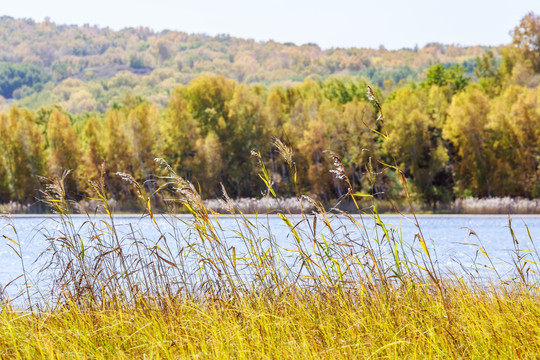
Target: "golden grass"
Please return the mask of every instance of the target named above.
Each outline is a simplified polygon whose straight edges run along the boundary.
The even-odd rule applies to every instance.
[[[332,297],[319,294],[306,297],[297,293],[288,293],[277,298],[251,297],[228,302],[220,300],[205,302],[180,301],[168,302],[166,306],[144,302],[128,308],[104,309],[83,309],[77,306],[58,308],[51,312],[35,313],[4,309],[0,316],[0,357],[5,358],[96,358],[100,359],[123,358],[178,358],[239,359],[384,358],[520,358],[535,357],[540,351],[540,305],[537,294],[519,287],[498,295],[490,290],[483,291],[460,285],[445,287],[447,305],[419,287],[397,288],[387,294],[377,292]]]

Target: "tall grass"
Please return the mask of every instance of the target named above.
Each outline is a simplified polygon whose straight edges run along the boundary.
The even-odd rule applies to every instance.
[[[209,210],[194,186],[176,174],[164,160],[156,159],[169,174],[151,195],[128,174],[118,173],[135,190],[146,207],[144,214],[152,223],[157,236],[149,239],[133,224],[128,232],[119,229],[102,179],[91,183],[104,216],[89,214],[83,226],[77,226],[73,218],[73,204],[67,200],[63,179],[49,179],[42,198],[56,211],[59,230],[40,229],[48,247],[41,255],[42,273],[48,277],[46,289],[31,287],[27,279],[19,302],[3,297],[0,318],[0,358],[288,358],[437,358],[532,357],[539,352],[540,306],[538,302],[539,256],[537,251],[524,251],[515,238],[509,218],[509,237],[514,246],[514,270],[511,275],[498,273],[481,242],[477,240],[476,251],[495,275],[487,279],[474,272],[458,275],[439,268],[434,250],[428,247],[414,212],[413,217],[417,230],[413,239],[403,239],[400,232],[382,220],[375,205],[363,207],[371,195],[354,191],[338,155],[328,152],[334,175],[349,187],[345,199],[355,204],[355,213],[338,211],[329,214],[320,203],[306,196],[298,196],[299,215],[291,215],[285,211],[260,154],[252,154],[260,162],[260,177],[267,187],[266,195],[287,231],[286,238],[279,236],[269,224],[268,215],[245,216],[223,189],[223,206],[231,214],[224,218]],[[276,139],[275,145],[289,166],[291,181],[298,182],[292,150]],[[170,208],[167,214],[155,215],[152,204],[156,196],[162,196]],[[23,259],[19,239],[5,236],[15,253]],[[192,216],[187,218],[176,215],[178,207],[186,208]],[[406,192],[407,184],[400,170],[388,165],[389,171],[397,171]],[[223,225],[225,220],[236,224],[231,228]],[[21,300],[28,305],[28,309],[21,307]]]

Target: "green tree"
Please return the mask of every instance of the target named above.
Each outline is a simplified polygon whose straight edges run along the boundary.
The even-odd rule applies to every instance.
[[[455,64],[446,69],[445,74],[446,80],[451,90],[455,93],[465,89],[469,82],[469,78],[465,77],[464,74],[466,70],[462,65]]]
[[[42,84],[49,80],[49,76],[45,73],[44,69],[28,63],[14,63],[0,62],[0,95],[6,98],[12,98],[14,91],[24,86],[31,88],[35,85]]]
[[[426,75],[426,79],[425,84],[428,86],[436,85],[441,87],[447,85],[446,72],[445,67],[441,64],[436,64],[428,69]]]
[[[472,195],[482,197],[493,195],[489,176],[493,163],[492,155],[486,147],[485,130],[490,106],[488,97],[478,89],[469,88],[464,91],[455,95],[448,109],[448,117],[443,129],[443,137],[451,142],[454,148],[453,166],[456,176],[457,196],[468,196]]]
[[[455,93],[462,90],[467,86],[469,82],[468,78],[464,76],[466,70],[463,66],[456,64],[446,68],[441,64],[436,64],[428,69],[426,75],[426,79],[423,84],[426,88],[434,85],[440,87],[447,86]]]
[[[502,81],[501,74],[498,69],[497,63],[494,54],[491,50],[476,58],[476,66],[474,70],[475,74],[478,78],[479,84],[490,96],[494,96],[500,92],[501,82]]]
[[[251,158],[251,151],[256,150],[266,154],[270,146],[272,134],[267,131],[264,121],[263,108],[263,100],[256,90],[243,85],[239,84],[235,89],[228,105],[228,114],[226,122],[220,122],[217,133],[224,148],[224,153],[222,157],[226,167],[223,182],[230,190],[235,197],[246,193],[249,197],[260,192],[255,190],[259,188],[255,169],[256,161]]]
[[[180,93],[188,102],[192,115],[197,121],[202,132],[201,135],[205,136],[208,132],[216,129],[220,120],[226,122],[229,110],[228,107],[229,101],[233,95],[236,84],[233,80],[228,79],[223,76],[214,76],[202,75],[194,80],[188,85],[180,88]]]

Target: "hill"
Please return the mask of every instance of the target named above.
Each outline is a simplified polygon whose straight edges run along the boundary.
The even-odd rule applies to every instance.
[[[222,75],[248,85],[264,85],[279,84],[287,87],[301,82],[307,77],[315,75],[323,78],[347,75],[358,76],[390,92],[401,82],[422,80],[428,67],[441,62],[447,67],[453,64],[462,65],[469,76],[473,77],[477,58],[490,49],[484,46],[465,47],[432,43],[421,48],[390,51],[383,48],[376,49],[338,48],[323,50],[315,44],[296,45],[291,43],[261,42],[224,35],[212,36],[171,31],[155,32],[147,28],[129,28],[118,31],[94,26],[59,25],[47,20],[40,22],[3,16],[0,21],[0,109],[6,110],[12,104],[33,109],[52,104],[59,104],[71,113],[104,112],[113,105],[121,102],[126,92],[145,98],[160,106],[166,107],[172,90],[202,74]],[[494,48],[495,57],[499,58],[499,48]]]

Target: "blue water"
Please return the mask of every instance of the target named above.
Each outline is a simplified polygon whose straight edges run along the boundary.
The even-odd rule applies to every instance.
[[[516,249],[525,250],[534,249],[528,234],[535,241],[540,239],[540,216],[516,215],[512,217],[512,226],[518,245],[513,241],[507,216],[451,215],[424,215],[418,217],[421,231],[436,265],[444,272],[465,273],[485,266],[494,267],[503,272],[512,267],[511,261]],[[41,269],[46,258],[38,258],[48,245],[47,238],[61,237],[65,226],[56,216],[14,216],[0,218],[0,285],[5,286],[22,274],[23,262],[33,286],[39,287]],[[148,243],[181,238],[187,242],[196,241],[197,236],[188,225],[194,220],[189,216],[169,217],[157,217],[157,228],[149,217],[119,215],[114,218],[121,240],[139,238]],[[378,226],[368,216],[363,218],[365,229],[353,225],[351,221],[342,216],[335,216],[329,220],[335,233],[332,241],[346,241],[368,237],[372,239],[381,239],[383,235],[382,228]],[[264,238],[273,237],[282,247],[289,247],[295,241],[290,229],[279,216],[262,216],[257,218],[249,217],[250,221],[256,224],[254,236]],[[395,238],[407,245],[412,244],[419,248],[416,236],[420,231],[411,217],[387,216],[381,217]],[[72,216],[73,227],[85,242],[96,232],[96,228],[105,233],[108,231],[102,217]],[[217,229],[222,239],[232,246],[236,246],[238,235],[234,230],[238,230],[238,220],[227,216],[222,216],[217,219],[220,225]],[[298,216],[293,216],[290,221],[295,225],[300,222],[296,229],[301,233],[310,233],[307,223]],[[327,232],[321,218],[317,221],[317,237]],[[479,247],[489,254],[491,262],[484,256]],[[20,285],[25,282],[19,278],[12,283]],[[313,226],[314,215],[306,219]],[[180,246],[172,241],[171,247]],[[165,239],[158,238],[164,233]],[[46,288],[47,284],[41,283],[42,287]],[[9,238],[19,244],[20,248],[13,242]],[[20,252],[22,259],[15,252]],[[355,220],[362,222],[357,216]]]

